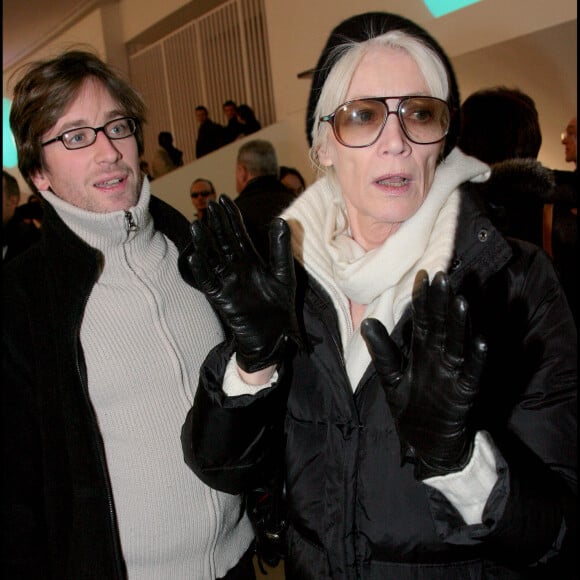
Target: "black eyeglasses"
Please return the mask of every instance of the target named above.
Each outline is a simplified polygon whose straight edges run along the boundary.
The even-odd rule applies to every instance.
[[[332,114],[320,117],[320,121],[330,123],[336,138],[343,146],[354,148],[360,148],[370,146],[378,140],[390,114],[397,114],[403,132],[410,141],[417,144],[431,144],[443,140],[449,131],[451,116],[449,106],[445,101],[435,97],[410,95],[412,96],[372,97],[349,101],[339,106]],[[387,101],[394,99],[400,99],[396,110],[390,110]]]
[[[197,199],[200,195],[205,198],[213,194],[213,192],[205,190],[206,191],[196,192],[191,192],[191,198],[193,198]]]
[[[112,120],[100,127],[81,127],[69,130],[41,144],[43,147],[52,143],[59,141],[69,150],[76,150],[91,146],[96,140],[98,132],[101,131],[111,140],[117,140],[124,139],[136,133],[137,121],[129,116]]]

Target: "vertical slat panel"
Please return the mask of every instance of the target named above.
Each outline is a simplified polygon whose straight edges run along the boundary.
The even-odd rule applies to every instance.
[[[157,136],[160,131],[167,130],[170,125],[169,104],[167,98],[167,93],[163,71],[162,45],[156,45],[140,53],[130,60],[130,74],[133,85],[142,96],[147,106],[147,122],[144,128],[145,150],[144,157],[150,161],[157,148]]]
[[[227,53],[230,59],[226,69],[226,73],[231,80],[231,84],[229,88],[229,97],[227,94],[224,100],[230,99],[239,104],[245,100],[247,95],[244,83],[245,72],[243,58],[240,30],[236,3],[232,2],[228,6],[229,33],[227,35]]]
[[[248,68],[248,77],[251,93],[252,107],[264,127],[274,121],[273,100],[270,77],[268,44],[265,35],[265,24],[263,14],[263,5],[262,0],[240,0],[242,5],[242,28],[245,34]]]
[[[195,159],[195,142],[197,135],[197,126],[195,116],[195,106],[203,100],[203,87],[200,81],[201,73],[199,66],[195,27],[190,26],[183,29],[177,34],[171,37],[164,43],[165,47],[168,75],[169,91],[172,95],[171,102],[173,117],[173,131],[176,146],[184,151],[184,162],[188,163]]]
[[[195,159],[195,142],[198,131],[194,108],[201,103],[207,107],[213,120],[223,123],[222,103],[230,98],[238,103],[245,103],[252,107],[263,127],[275,122],[266,26],[265,22],[263,0],[231,0],[180,28],[151,46],[130,57],[130,76],[134,85],[144,97],[148,110],[148,123],[145,128],[145,156],[149,161],[157,148],[157,136],[160,131],[167,130],[172,132],[177,147],[183,150],[185,164]]]
[[[200,21],[198,30],[200,34],[201,46],[200,58],[204,61],[204,72],[206,91],[203,102],[196,103],[199,105],[203,105],[208,108],[210,117],[215,118],[215,111],[212,105],[213,96],[215,93],[216,80],[215,82],[216,69],[214,59],[213,34],[212,30],[213,24],[212,20],[208,18],[204,18]]]
[[[271,62],[269,50],[267,23],[265,17],[264,0],[255,0],[259,5],[260,31],[259,35],[264,64],[263,73],[261,78],[262,84],[262,90],[266,124],[270,124],[274,123],[276,119],[271,74]]]

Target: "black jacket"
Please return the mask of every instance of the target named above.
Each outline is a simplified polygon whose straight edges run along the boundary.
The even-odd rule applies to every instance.
[[[551,264],[546,254],[531,244],[506,241],[479,208],[479,203],[464,193],[450,277],[454,289],[467,297],[474,326],[489,342],[488,360],[476,417],[476,429],[487,429],[500,452],[497,482],[486,505],[481,525],[466,525],[453,506],[438,492],[413,478],[413,465],[400,463],[400,444],[380,382],[371,363],[353,394],[346,372],[334,307],[323,289],[300,270],[298,313],[302,317],[304,348],[281,370],[279,383],[255,396],[225,397],[220,385],[231,346],[217,347],[208,357],[184,435],[184,451],[192,468],[204,482],[231,493],[252,487],[266,479],[282,449],[285,456],[286,488],[289,510],[287,579],[386,579],[407,580],[559,578],[567,576],[532,565],[549,553],[562,529],[567,531],[570,542],[575,524],[576,450],[576,329]],[[408,308],[391,335],[400,345],[409,344],[410,312]]]
[[[295,199],[294,194],[273,175],[255,177],[250,180],[234,201],[242,214],[247,231],[256,248],[265,260],[268,260],[269,252],[269,225],[272,219],[280,215]]]
[[[243,125],[238,121],[237,116],[233,116],[228,122],[224,129],[224,139],[226,144],[230,143],[236,140],[239,136],[243,135]]]
[[[578,202],[578,171],[563,171],[553,170],[556,181],[556,188],[553,203],[552,232],[552,250],[554,263],[578,326],[578,242],[577,238],[578,220],[577,212]]]
[[[2,228],[2,233],[3,253],[5,251],[2,261],[7,262],[27,249],[32,245],[39,240],[41,234],[39,229],[33,223],[26,223],[18,219],[18,215],[17,214]],[[38,205],[36,202],[28,205]]]
[[[527,159],[517,158],[504,161],[493,164],[490,178],[477,187],[488,208],[491,217],[495,225],[505,235],[530,242],[542,248],[542,228],[543,208],[544,204],[553,201],[555,195],[556,183],[553,171],[545,167],[535,159]]]
[[[494,224],[504,235],[531,242],[551,253],[554,264],[574,317],[577,323],[578,278],[577,237],[577,217],[576,213],[578,193],[577,172],[553,170],[543,166],[537,159],[514,158],[493,164],[490,179],[478,185],[477,188],[485,203]],[[550,251],[545,244],[545,210],[550,205],[552,209]]]
[[[1,409],[3,482],[2,493],[2,570],[5,578],[76,580],[116,580],[126,578],[101,434],[88,395],[86,369],[80,342],[80,329],[85,306],[101,266],[100,253],[86,244],[69,229],[49,204],[45,204],[42,238],[38,244],[3,267],[2,338],[3,372]],[[189,230],[186,218],[161,200],[151,197],[150,208],[156,226],[181,249],[188,240]]]
[[[197,139],[196,142],[196,158],[200,158],[218,149],[226,144],[226,135],[223,126],[209,119],[208,119],[199,126]]]

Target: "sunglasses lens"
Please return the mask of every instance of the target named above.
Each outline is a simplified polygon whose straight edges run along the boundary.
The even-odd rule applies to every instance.
[[[432,143],[442,140],[448,132],[450,124],[450,115],[448,107],[446,103],[438,99],[425,97],[417,97],[403,100],[400,106],[400,113],[399,117],[408,136],[416,143]]]
[[[358,100],[343,105],[336,113],[334,123],[339,139],[348,146],[358,147],[367,145],[375,140],[381,129],[384,121],[385,113],[385,107],[381,102],[369,100]]]
[[[376,141],[384,127],[389,111],[385,102],[388,97],[363,99],[347,102],[337,109],[334,114],[334,129],[337,137],[342,144],[351,147],[365,147]],[[443,139],[449,130],[450,122],[450,113],[447,103],[434,97],[402,97],[399,103],[397,111],[399,120],[407,137],[416,144],[428,144],[437,142]]]

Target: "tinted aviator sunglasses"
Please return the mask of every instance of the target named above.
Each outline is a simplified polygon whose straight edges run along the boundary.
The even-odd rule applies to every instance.
[[[320,122],[328,122],[332,127],[336,139],[344,146],[354,148],[366,147],[375,143],[379,138],[390,114],[396,115],[406,137],[412,142],[418,144],[431,144],[443,140],[449,131],[451,114],[448,104],[444,101],[435,97],[416,95],[401,96],[370,97],[348,101],[339,106],[333,113],[320,117]],[[398,100],[396,107],[389,107],[389,100]]]
[[[205,198],[210,196],[213,192],[205,190],[206,191],[197,192],[193,192],[189,195],[191,195],[191,198],[197,199],[200,195]]]

